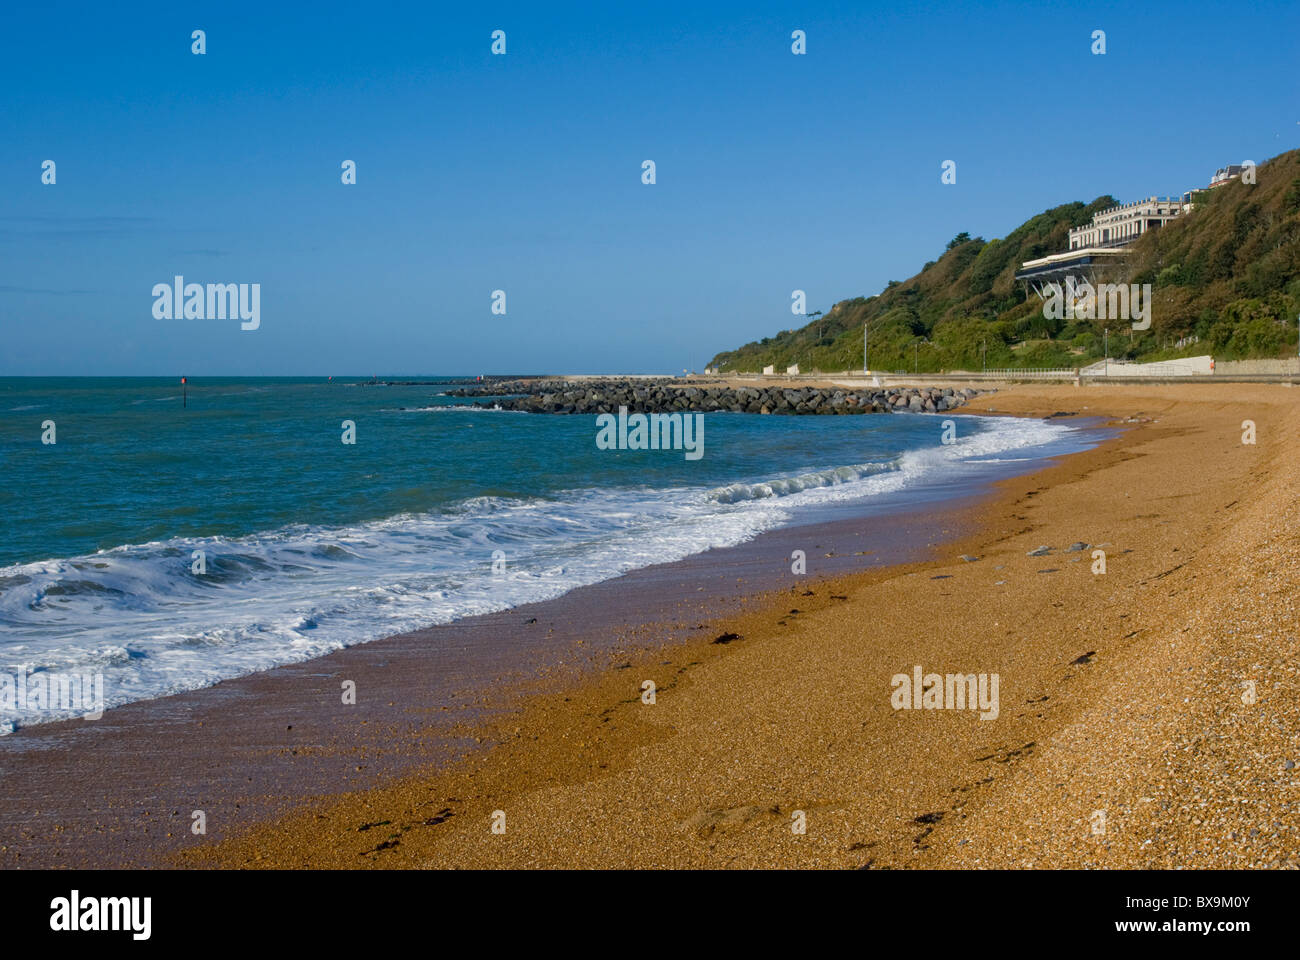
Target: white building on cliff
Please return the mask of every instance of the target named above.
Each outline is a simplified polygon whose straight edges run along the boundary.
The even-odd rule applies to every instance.
[[[1122,246],[1127,245],[1144,233],[1157,228],[1189,211],[1192,205],[1190,193],[1179,197],[1153,197],[1113,207],[1095,214],[1092,223],[1071,229],[1069,233],[1069,250]]]

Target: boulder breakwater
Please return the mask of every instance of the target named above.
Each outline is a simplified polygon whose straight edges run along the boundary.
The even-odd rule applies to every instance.
[[[487,397],[474,405],[526,412],[573,414],[617,413],[619,406],[643,413],[714,412],[802,415],[839,415],[894,412],[938,413],[958,408],[980,392],[971,388],[867,388],[762,385],[690,385],[668,378],[657,380],[612,379],[578,381],[559,379],[500,381],[445,391],[445,396],[466,398]]]

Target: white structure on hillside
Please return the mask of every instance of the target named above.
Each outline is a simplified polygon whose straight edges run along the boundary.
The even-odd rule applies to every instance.
[[[1204,355],[1167,361],[1141,363],[1112,359],[1100,361],[1082,368],[1079,374],[1086,376],[1128,377],[1163,377],[1208,375],[1214,373],[1214,362],[1212,356]]]
[[[1044,284],[1062,282],[1067,276],[1082,276],[1095,283],[1107,268],[1123,266],[1125,248],[1141,236],[1192,210],[1194,197],[1203,190],[1195,189],[1177,197],[1153,197],[1113,207],[1095,214],[1092,223],[1068,230],[1069,251],[1024,262],[1014,277],[1041,293]],[[1212,188],[1242,177],[1248,164],[1232,165],[1217,170],[1210,184]]]
[[[1244,165],[1233,165],[1231,164],[1216,171],[1209,184],[1207,189],[1212,189],[1221,186],[1234,179],[1240,178],[1244,169]]]
[[[1143,234],[1191,210],[1191,194],[1185,194],[1181,197],[1153,197],[1110,208],[1095,215],[1091,224],[1071,229],[1069,233],[1069,250],[1124,246]]]

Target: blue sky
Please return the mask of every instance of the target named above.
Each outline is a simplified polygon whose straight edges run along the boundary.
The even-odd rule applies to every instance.
[[[1216,166],[1271,157],[1300,144],[1296,63],[1300,10],[1294,3],[1210,4],[760,4],[419,4],[7,4],[0,22],[0,375],[395,375],[443,372],[675,372],[701,368],[715,352],[799,324],[789,311],[791,290],[807,290],[810,312],[912,275],[961,230],[992,239],[1052,205],[1110,193],[1123,201],[1205,185]],[[196,283],[261,283],[261,329],[247,333],[228,320],[155,320],[151,287],[179,274]],[[807,31],[807,56],[791,54],[792,30]],[[489,53],[494,29],[507,31],[507,55]],[[340,184],[341,162],[357,162],[357,185]],[[1107,54],[1090,53],[1092,30],[1106,30]],[[494,289],[507,291],[507,315],[490,313]],[[957,185],[940,183],[941,163],[957,161]],[[192,30],[206,30],[207,54],[191,54]],[[41,184],[41,163],[57,162],[57,184]],[[641,162],[656,162],[657,184],[641,184]]]

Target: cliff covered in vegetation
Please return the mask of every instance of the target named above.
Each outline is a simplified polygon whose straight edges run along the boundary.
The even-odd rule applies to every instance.
[[[770,364],[780,370],[797,362],[804,372],[862,369],[865,323],[869,365],[877,370],[939,370],[1086,365],[1103,356],[1103,328],[1110,327],[1109,356],[1146,361],[1208,353],[1227,359],[1295,354],[1300,303],[1300,151],[1291,151],[1257,166],[1254,184],[1237,181],[1194,195],[1193,211],[1132,243],[1114,282],[1152,284],[1151,329],[1133,332],[1123,321],[1045,318],[1041,299],[1013,279],[1022,262],[1067,250],[1069,228],[1090,222],[1094,214],[1116,204],[1112,197],[1064,204],[1034,216],[1004,238],[987,241],[962,233],[953,239],[941,256],[905,282],[893,281],[878,295],[841,301],[803,326],[715,355],[710,365],[726,372],[755,372]]]

